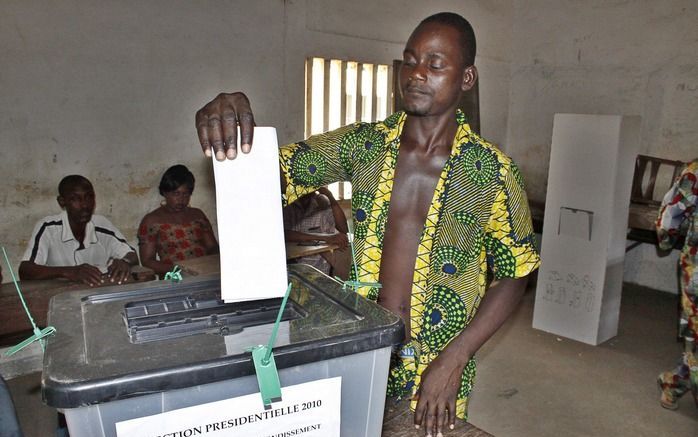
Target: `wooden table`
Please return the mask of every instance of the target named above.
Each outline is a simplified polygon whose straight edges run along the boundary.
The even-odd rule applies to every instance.
[[[199,275],[205,275],[209,274],[220,273],[220,258],[218,254],[214,254],[181,261],[177,263],[181,268],[183,273],[186,275],[190,275],[194,276]]]
[[[313,255],[325,252],[332,251],[340,247],[335,244],[328,244],[324,243],[313,245],[302,245],[298,243],[286,243],[286,256],[287,260],[293,259],[301,257]]]
[[[212,255],[207,255],[202,257],[185,260],[178,263],[184,274],[194,275],[203,275],[216,273],[220,273],[220,258],[217,253]],[[335,250],[339,247],[334,244],[300,245],[296,243],[286,243],[286,259],[289,260],[297,258]]]
[[[387,398],[384,413],[382,433],[382,437],[425,437],[424,429],[420,430],[415,429],[413,422],[414,419],[413,414],[409,409],[407,401],[401,401],[397,406],[391,398]],[[471,424],[457,419],[455,429],[444,432],[444,437],[492,437],[492,435],[478,428]]]
[[[25,312],[13,282],[0,284],[0,346],[11,346],[32,334],[32,326]],[[45,328],[49,302],[52,297],[63,292],[88,288],[88,285],[57,279],[50,280],[29,280],[20,282],[20,288],[30,312],[36,323],[41,328]],[[140,266],[132,267],[132,274],[127,283],[148,281],[156,279],[153,270]],[[112,283],[105,283],[104,286],[115,285]]]

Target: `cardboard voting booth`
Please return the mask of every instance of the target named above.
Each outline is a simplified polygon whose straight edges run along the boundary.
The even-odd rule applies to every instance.
[[[47,343],[42,380],[42,395],[45,403],[64,412],[71,437],[236,436],[298,435],[324,437],[371,437],[380,436],[391,349],[402,340],[404,325],[399,317],[354,293],[311,267],[298,264],[289,267],[289,280],[294,285],[281,319],[274,352],[281,388],[281,399],[267,407],[263,404],[249,347],[265,343],[280,307],[280,299],[227,303],[220,300],[220,282],[217,276],[190,279],[174,284],[164,281],[75,291],[57,295],[51,300],[48,317],[57,332]]]
[[[533,322],[535,328],[593,345],[597,345],[616,335],[620,308],[628,212],[634,162],[639,145],[640,118],[608,115],[556,114],[554,120],[541,252],[542,262],[538,275]]]

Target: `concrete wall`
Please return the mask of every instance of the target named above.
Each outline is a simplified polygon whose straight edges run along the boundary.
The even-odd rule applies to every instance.
[[[641,115],[642,124],[640,153],[667,158],[687,161],[698,156],[698,18],[698,3],[693,0],[654,1],[648,0],[611,1],[601,0],[578,1],[574,0],[514,0],[512,4],[514,9],[510,97],[506,149],[519,164],[526,179],[530,199],[545,200],[553,114],[564,112],[576,113]],[[652,246],[644,245],[629,252],[626,258],[625,280],[676,292],[676,280],[673,274],[676,256],[659,259]]]
[[[507,150],[517,159],[528,180],[529,197],[543,201],[545,197],[553,114],[561,112],[607,114],[641,115],[643,119],[641,153],[673,159],[689,160],[698,155],[698,56],[698,4],[693,0],[658,1],[644,0],[616,1],[595,0],[585,1],[515,0],[513,4],[515,9]]]
[[[404,1],[338,0],[184,1],[90,1],[6,0],[0,4],[0,168],[6,185],[0,197],[0,242],[9,249],[15,268],[36,220],[59,210],[55,201],[57,181],[68,173],[81,173],[92,179],[98,194],[98,213],[108,215],[134,245],[139,218],[160,204],[156,186],[163,170],[176,162],[188,165],[198,178],[192,202],[216,221],[210,166],[198,150],[193,121],[195,111],[220,91],[244,89],[252,100],[258,124],[277,126],[280,142],[297,139],[303,136],[304,59],[311,55],[387,63],[401,56],[404,43],[419,19],[439,10],[453,10],[470,18],[478,36],[482,132],[518,160],[533,200],[545,200],[553,113],[561,112],[637,114],[642,116],[642,153],[687,161],[698,153],[698,25],[698,4],[693,0],[586,0]],[[651,246],[631,250],[626,263],[626,280],[643,284],[668,284],[666,290],[676,289],[671,273],[675,257],[659,260]]]
[[[495,141],[503,141],[506,133],[508,97],[508,63],[511,21],[510,1],[501,0],[486,2],[452,0],[431,2],[308,0],[215,1],[157,0],[91,1],[7,0],[0,4],[0,168],[5,185],[0,196],[0,243],[8,249],[15,270],[36,220],[60,210],[55,200],[57,183],[66,174],[79,173],[91,178],[97,193],[97,213],[107,215],[135,246],[136,227],[144,214],[160,205],[156,187],[163,171],[175,162],[188,165],[198,179],[191,205],[201,207],[215,224],[215,207],[210,166],[198,149],[193,120],[195,111],[220,91],[245,90],[252,101],[258,124],[277,126],[280,141],[298,140],[303,136],[304,64],[306,56],[319,55],[390,64],[400,56],[408,35],[421,18],[442,10],[454,10],[472,18],[480,39],[479,65],[482,71],[483,132]]]

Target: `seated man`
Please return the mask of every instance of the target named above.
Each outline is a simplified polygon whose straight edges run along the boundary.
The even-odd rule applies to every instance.
[[[132,266],[138,264],[138,259],[134,250],[109,220],[102,216],[93,214],[95,207],[95,195],[93,187],[89,180],[79,175],[72,175],[64,177],[58,187],[59,194],[56,200],[63,210],[61,214],[47,217],[37,223],[19,268],[20,280],[62,278],[95,286],[107,281],[121,283],[127,279]]]
[[[339,250],[298,258],[293,261],[308,264],[329,275],[332,269],[332,274],[347,279],[350,253],[347,249],[348,243],[347,233],[348,229],[346,218],[340,206],[326,187],[321,187],[317,191],[305,195],[283,209],[285,240],[289,242],[308,243],[320,242],[339,245]]]

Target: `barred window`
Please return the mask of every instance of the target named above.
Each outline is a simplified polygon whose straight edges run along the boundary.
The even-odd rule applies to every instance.
[[[370,122],[385,119],[393,110],[393,67],[388,65],[366,63],[351,61],[313,57],[306,60],[306,119],[305,135],[308,136],[324,132],[358,121]],[[351,198],[351,183],[340,182],[331,185],[329,189],[338,200]]]

